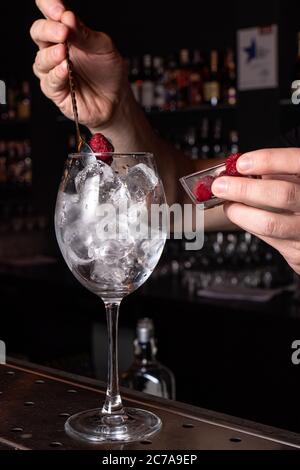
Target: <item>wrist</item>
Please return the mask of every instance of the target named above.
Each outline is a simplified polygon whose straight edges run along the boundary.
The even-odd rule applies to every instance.
[[[128,152],[150,151],[154,141],[157,137],[147,120],[146,116],[140,106],[136,101],[131,90],[129,82],[125,88],[122,98],[111,120],[101,127],[89,129],[92,134],[100,132],[112,142],[117,153]]]

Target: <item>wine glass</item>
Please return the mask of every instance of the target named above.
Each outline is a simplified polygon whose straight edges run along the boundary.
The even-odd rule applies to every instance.
[[[155,217],[153,208],[166,207],[164,190],[158,175],[153,155],[148,153],[135,153],[125,154],[109,153],[93,154],[79,153],[69,155],[58,192],[55,215],[55,227],[58,243],[64,258],[69,268],[81,284],[101,298],[105,305],[107,317],[109,350],[108,357],[108,382],[105,401],[102,408],[80,412],[70,417],[65,424],[66,432],[70,435],[89,442],[118,443],[142,440],[158,431],[161,426],[161,419],[149,411],[123,407],[119,389],[118,368],[118,348],[117,344],[119,307],[122,299],[143,284],[151,274],[160,258],[165,244],[167,232],[165,210]]]

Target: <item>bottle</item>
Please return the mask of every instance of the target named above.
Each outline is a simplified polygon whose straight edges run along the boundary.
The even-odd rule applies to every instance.
[[[203,77],[204,63],[203,59],[199,50],[195,50],[193,54],[193,58],[191,72],[189,78],[189,85],[188,96],[189,106],[194,107],[200,106],[203,101]]]
[[[32,184],[33,175],[32,174],[32,158],[31,153],[32,155],[31,143],[29,139],[25,140],[23,144],[24,146],[24,181],[25,185],[29,188],[31,188]]]
[[[154,108],[160,111],[164,110],[166,105],[166,98],[165,79],[165,75],[163,59],[162,57],[154,57],[153,61],[154,75]]]
[[[178,92],[177,87],[177,77],[178,67],[175,55],[170,53],[167,60],[166,81],[166,110],[173,111],[177,109]]]
[[[236,66],[234,58],[234,53],[230,47],[226,52],[224,64],[224,69],[222,75],[222,96],[224,103],[228,104],[232,106],[236,105],[237,99],[236,73]]]
[[[121,384],[126,387],[146,393],[157,396],[170,399],[175,399],[175,381],[173,373],[167,368],[158,362],[156,359],[157,348],[154,336],[154,326],[152,320],[148,318],[138,320],[136,333],[137,337],[134,342],[134,362],[127,372],[124,373],[121,378]]]
[[[151,111],[154,105],[154,80],[152,66],[152,60],[151,55],[147,54],[143,56],[143,78],[141,88],[141,103],[143,107],[147,112]]]
[[[222,150],[223,150],[222,145],[222,130],[223,126],[222,119],[219,118],[215,120],[213,130],[213,134],[212,153],[214,158],[226,157],[225,156],[225,155]]]
[[[16,119],[17,115],[17,91],[15,85],[16,84],[10,84],[7,90],[7,111],[8,119],[12,120]]]
[[[130,70],[129,79],[131,86],[132,91],[135,98],[138,103],[141,103],[141,89],[142,83],[140,66],[140,62],[138,57],[133,57],[130,63]]]
[[[196,128],[193,126],[188,128],[186,133],[184,137],[184,152],[189,156],[191,160],[198,160],[199,156],[199,151],[197,139],[197,132]]]
[[[237,131],[235,130],[231,130],[229,134],[229,150],[230,154],[234,154],[239,153],[239,136]]]
[[[211,149],[209,139],[209,121],[207,117],[206,117],[201,120],[200,134],[200,153],[199,155],[200,159],[205,159],[203,160],[210,158],[211,154]]]
[[[29,82],[27,81],[23,81],[22,83],[21,90],[20,94],[17,97],[17,117],[21,120],[26,120],[30,119],[31,113],[31,106],[30,91]]]
[[[204,84],[204,90],[203,88],[204,98],[205,102],[215,106],[219,103],[220,99],[220,90],[219,67],[219,60],[218,51],[212,49],[210,56],[210,65],[209,74]]]
[[[179,53],[179,67],[177,71],[176,77],[177,81],[177,105],[178,109],[182,109],[187,107],[189,102],[189,86],[190,72],[190,68],[189,49],[181,49]]]

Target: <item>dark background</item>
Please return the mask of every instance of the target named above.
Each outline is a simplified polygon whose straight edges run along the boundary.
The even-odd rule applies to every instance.
[[[125,299],[121,314],[121,368],[126,368],[131,359],[130,352],[136,318],[147,315],[154,319],[159,343],[160,359],[174,371],[177,379],[177,396],[179,400],[262,422],[300,431],[300,413],[298,403],[300,369],[291,364],[291,344],[300,334],[300,320],[298,304],[284,296],[269,304],[201,301],[190,298],[172,278],[156,284],[155,275],[147,286]],[[59,260],[53,265],[5,269],[0,279],[1,313],[0,338],[7,342],[8,353],[34,361],[105,379],[106,337],[104,310],[99,300],[83,289],[73,278],[62,261],[54,237],[52,220],[57,189],[67,151],[66,136],[74,130],[71,123],[58,121],[58,110],[42,96],[31,69],[36,50],[29,37],[30,26],[40,15],[32,0],[1,3],[0,52],[0,80],[29,78],[32,86],[33,116],[27,127],[0,123],[0,138],[15,138],[31,136],[33,146],[34,210],[49,217],[50,223],[46,233],[0,238],[0,245],[11,244],[18,255],[42,253]],[[97,2],[90,0],[78,0],[69,2],[85,22],[112,35],[121,52],[126,56],[146,53],[167,53],[183,47],[198,47],[205,51],[215,48],[221,50],[230,45],[235,46],[236,28],[275,23],[279,24],[279,61],[280,85],[277,90],[241,93],[236,113],[227,117],[236,120],[243,150],[274,145],[281,132],[298,124],[298,108],[283,105],[280,100],[288,98],[296,54],[296,33],[300,28],[300,3],[296,1],[208,2],[185,2],[177,5],[173,2]],[[200,116],[171,116],[153,124],[172,128],[175,119],[196,121]]]

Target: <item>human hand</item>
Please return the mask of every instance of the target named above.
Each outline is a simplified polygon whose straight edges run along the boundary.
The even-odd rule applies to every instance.
[[[55,103],[66,117],[73,118],[72,104],[69,88],[65,41],[69,42],[71,60],[73,64],[76,86],[76,94],[79,118],[80,123],[87,126],[93,132],[101,130],[112,123],[117,117],[119,108],[128,91],[127,69],[124,61],[116,49],[111,39],[105,33],[93,31],[81,23],[71,10],[67,12],[61,0],[36,0],[37,5],[46,18],[38,20],[32,25],[30,33],[32,38],[39,48],[33,67],[34,73],[39,78],[43,93]]]
[[[284,149],[269,149],[252,152],[242,155],[237,162],[237,168],[240,173],[246,176],[251,175],[261,176],[261,179],[254,179],[238,177],[220,177],[213,183],[212,190],[215,195],[228,201],[224,206],[225,213],[231,222],[265,241],[279,251],[293,269],[300,275],[300,148],[286,148]]]

